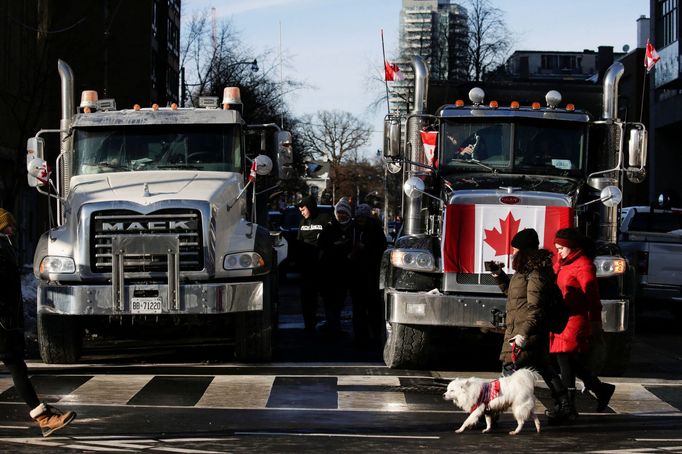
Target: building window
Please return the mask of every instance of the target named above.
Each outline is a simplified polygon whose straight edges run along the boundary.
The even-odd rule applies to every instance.
[[[545,70],[554,70],[558,68],[558,56],[554,55],[542,55],[541,58],[541,68]]]
[[[655,33],[656,47],[661,48],[665,47],[678,40],[678,0],[658,0],[656,4],[656,28]]]

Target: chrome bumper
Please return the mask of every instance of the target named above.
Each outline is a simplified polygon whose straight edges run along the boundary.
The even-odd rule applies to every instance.
[[[168,298],[168,285],[158,285],[140,284],[124,285],[120,302],[114,302],[111,285],[85,285],[71,286],[39,284],[37,291],[37,313],[50,313],[80,315],[134,315],[130,306],[131,300],[136,291],[145,293],[154,292],[161,300],[161,314],[219,314],[263,310],[263,282],[248,282],[246,283],[207,283],[187,285],[179,285],[179,297],[177,302],[171,303]]]
[[[495,311],[505,312],[506,298],[493,296],[471,296],[421,292],[403,292],[387,289],[385,293],[386,311],[386,320],[394,323],[422,325],[485,328],[494,328],[494,315]],[[628,302],[624,300],[602,300],[602,319],[604,331],[609,332],[621,332],[627,329]]]

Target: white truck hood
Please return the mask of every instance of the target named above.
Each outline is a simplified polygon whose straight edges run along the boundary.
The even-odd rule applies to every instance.
[[[146,172],[126,172],[76,176],[71,179],[71,190],[69,194],[69,205],[76,207],[87,203],[113,201],[130,201],[144,206],[167,200],[192,200],[207,201],[211,203],[233,203],[239,192],[243,187],[243,176],[238,173],[216,172],[178,171],[148,171]]]

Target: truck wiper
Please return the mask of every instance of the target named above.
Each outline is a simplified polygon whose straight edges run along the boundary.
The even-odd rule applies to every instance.
[[[103,161],[96,164],[99,168],[103,168],[106,167],[118,170],[122,170],[126,171],[130,170],[128,166],[120,165],[120,164],[116,162],[111,162]]]
[[[473,163],[490,171],[493,173],[497,173],[497,169],[491,167],[487,165],[476,159],[468,159],[454,158],[449,161],[459,162],[467,164],[469,163]]]
[[[159,169],[184,169],[199,170],[202,168],[197,166],[189,164],[179,163],[175,163],[177,164],[173,164],[157,165],[156,168]]]

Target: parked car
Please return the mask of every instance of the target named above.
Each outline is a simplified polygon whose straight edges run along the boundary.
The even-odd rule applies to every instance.
[[[669,210],[653,209],[647,206],[626,207],[621,226],[621,247],[630,264],[635,268],[639,279],[638,300],[641,310],[641,305],[662,303],[678,317],[682,319],[682,210]]]

